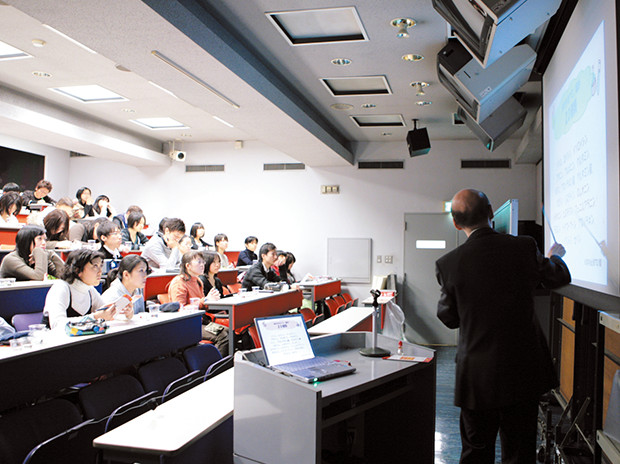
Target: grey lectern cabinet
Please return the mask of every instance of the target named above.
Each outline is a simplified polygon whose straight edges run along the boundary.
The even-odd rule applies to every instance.
[[[310,464],[354,462],[359,457],[361,462],[378,463],[414,462],[418,464],[432,464],[434,459],[435,397],[436,366],[433,350],[404,342],[404,355],[429,357],[434,358],[428,363],[414,363],[362,357],[358,349],[371,345],[371,333],[356,332],[317,337],[311,340],[316,355],[350,362],[357,370],[354,374],[313,384],[306,384],[263,367],[264,357],[261,349],[235,353],[234,437],[234,463],[239,464],[261,463],[270,464]],[[397,341],[378,335],[378,346],[397,352]]]

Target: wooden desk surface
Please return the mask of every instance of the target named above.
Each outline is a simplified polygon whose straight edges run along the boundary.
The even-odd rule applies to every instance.
[[[94,447],[103,449],[127,451],[139,453],[173,455],[197,440],[232,416],[234,404],[234,367],[186,392],[97,438],[93,442]],[[210,401],[209,398],[217,398],[217,401]]]

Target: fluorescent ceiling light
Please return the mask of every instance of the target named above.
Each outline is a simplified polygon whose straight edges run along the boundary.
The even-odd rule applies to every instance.
[[[166,89],[155,83],[151,81],[148,81],[148,83],[162,91],[176,98],[178,98],[174,93]]]
[[[96,54],[98,53],[85,45],[72,38],[61,32],[46,24],[43,24],[43,26],[62,37],[66,39],[85,50],[92,54]]]
[[[51,88],[50,90],[84,103],[92,103],[113,102],[128,101],[128,99],[98,85],[83,85],[79,86],[74,86]]]
[[[158,117],[154,118],[143,118],[132,120],[130,121],[152,130],[180,129],[189,129],[189,127],[180,122],[168,117]]]
[[[31,58],[32,56],[4,42],[0,41],[0,61],[5,60],[19,59],[26,58]]]
[[[446,241],[442,240],[416,240],[416,248],[419,249],[445,249],[446,247]]]
[[[217,116],[213,116],[214,119],[227,126],[233,128],[234,126],[226,121],[222,119]]]

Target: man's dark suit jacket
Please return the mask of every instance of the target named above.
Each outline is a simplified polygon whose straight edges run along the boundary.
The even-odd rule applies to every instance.
[[[533,290],[542,282],[545,287],[555,288],[569,283],[571,278],[567,267],[560,257],[545,258],[538,250],[532,238],[500,234],[489,228],[482,228],[473,232],[465,243],[436,261],[436,275],[441,288],[441,295],[438,305],[438,317],[448,328],[460,328],[456,365],[455,405],[469,409],[481,409],[498,408],[533,399],[557,385],[557,379],[549,351],[534,312]]]
[[[254,263],[251,267],[247,272],[242,283],[242,287],[248,290],[251,290],[252,286],[260,286],[261,290],[268,282],[279,282],[281,279],[273,270],[265,271],[264,267],[261,261],[257,261],[259,262]]]

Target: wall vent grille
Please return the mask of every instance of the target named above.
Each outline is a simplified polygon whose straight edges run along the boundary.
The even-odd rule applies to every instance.
[[[84,154],[72,151],[70,151],[70,156],[71,158],[76,157],[89,157],[89,155]]]
[[[358,169],[404,169],[404,161],[359,161],[358,164]]]
[[[266,163],[262,166],[264,166],[264,171],[273,171],[294,170],[305,170],[305,163]]]
[[[185,172],[223,172],[225,169],[225,165],[185,165]]]
[[[511,159],[470,159],[466,160],[462,159],[461,162],[461,169],[511,169]]]

